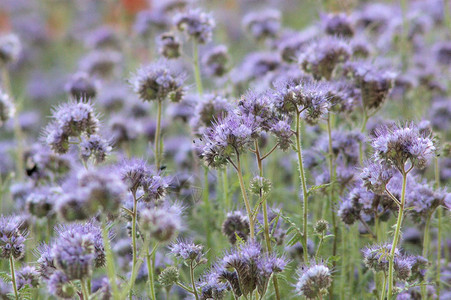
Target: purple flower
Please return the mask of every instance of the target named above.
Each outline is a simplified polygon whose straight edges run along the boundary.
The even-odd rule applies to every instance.
[[[25,242],[27,234],[21,231],[20,228],[22,224],[18,219],[10,216],[6,217],[0,215],[0,258],[4,259],[8,259],[12,256],[14,259],[18,260],[22,258],[25,254]]]
[[[205,94],[197,103],[195,110],[194,116],[191,121],[191,125],[196,133],[201,134],[206,130],[206,127],[212,126],[216,120],[226,117],[227,115],[233,108],[232,104],[228,100],[228,99],[220,95],[212,94]]]
[[[65,87],[67,92],[76,99],[79,99],[85,97],[90,98],[94,98],[97,94],[99,87],[99,83],[87,73],[81,71],[76,73],[71,77],[69,82],[67,82]]]
[[[280,11],[273,9],[266,9],[266,10],[255,12],[251,12],[244,16],[243,21],[243,25],[252,36],[257,40],[261,40],[269,38],[274,38],[278,33],[280,29],[280,20],[281,16]]]
[[[221,77],[226,74],[229,70],[227,64],[229,60],[228,50],[226,46],[222,45],[218,45],[209,49],[202,54],[202,59],[201,61],[203,66],[203,70],[207,76]]]
[[[156,240],[160,242],[168,242],[176,237],[181,228],[181,221],[182,209],[180,206],[166,203],[166,204],[160,207],[157,207],[146,209],[140,212],[139,217],[139,228],[143,233],[144,235]]]
[[[141,36],[147,38],[151,35],[152,31],[156,29],[163,30],[167,28],[170,22],[167,16],[162,10],[156,10],[148,10],[140,11],[137,15],[133,27],[134,31]]]
[[[215,26],[214,20],[210,14],[205,12],[200,9],[192,9],[187,11],[178,13],[173,17],[173,22],[177,29],[185,33],[197,43],[204,44],[210,41],[212,37],[212,33]]]
[[[332,275],[330,269],[326,265],[320,264],[314,264],[310,266],[301,267],[298,271],[298,279],[295,286],[296,287],[296,291],[300,296],[304,296],[308,299],[315,299],[324,294],[327,293],[327,289],[328,289],[332,282]]]
[[[39,286],[39,274],[38,270],[34,267],[30,266],[23,266],[16,274],[17,286],[18,290],[22,289],[23,287],[27,286],[31,288],[35,288]]]
[[[303,54],[299,58],[299,62],[301,66],[305,71],[310,73],[317,79],[324,78],[328,80],[330,79],[336,66],[340,63],[346,62],[351,55],[349,47],[345,41],[336,37],[331,37],[327,36],[311,44]]]
[[[378,128],[375,133],[376,137],[372,140],[372,145],[375,150],[375,158],[384,162],[389,166],[394,166],[401,172],[406,172],[405,166],[409,160],[412,166],[421,169],[426,166],[428,160],[433,156],[436,149],[430,136],[421,133],[419,129],[413,122],[409,124],[401,125],[383,126]]]
[[[171,253],[176,257],[178,257],[186,261],[188,260],[195,261],[195,263],[199,263],[201,260],[203,256],[203,246],[201,245],[197,245],[193,243],[185,242],[181,241],[177,241],[170,246]]]
[[[333,35],[347,37],[352,37],[354,34],[354,30],[352,22],[350,18],[346,14],[342,13],[336,14],[322,14],[321,19],[324,30],[328,35]]]
[[[76,294],[76,290],[75,288],[70,281],[68,277],[64,273],[60,271],[57,271],[51,275],[49,280],[48,281],[48,288],[50,293],[55,296],[64,299],[72,299],[75,294]]]
[[[80,154],[83,160],[87,162],[91,157],[95,163],[98,164],[104,161],[107,155],[111,152],[112,148],[109,142],[105,140],[98,135],[92,135],[87,138],[84,137],[79,145],[80,149]]]
[[[185,91],[183,84],[185,77],[186,76],[178,74],[169,67],[168,63],[164,59],[140,68],[132,78],[131,83],[135,93],[137,94],[142,101],[162,101],[168,99],[174,102],[178,102],[183,98]]]
[[[240,211],[234,211],[228,213],[222,225],[222,233],[228,238],[230,243],[233,245],[237,242],[237,235],[241,239],[245,241],[247,240],[250,232],[249,223],[247,216]]]
[[[171,32],[167,32],[162,34],[157,37],[157,43],[159,46],[159,54],[168,59],[172,59],[177,58],[181,55],[180,50],[181,43],[180,42],[178,38]]]
[[[95,77],[106,78],[112,77],[114,75],[116,68],[121,61],[122,57],[120,53],[116,51],[108,50],[96,50],[89,53],[81,59],[80,63],[80,69]]]
[[[393,169],[391,167],[387,166],[382,162],[375,161],[368,161],[361,174],[361,178],[363,182],[363,186],[367,188],[368,191],[372,191],[376,194],[381,195],[385,194],[385,190],[388,183],[394,175]]]

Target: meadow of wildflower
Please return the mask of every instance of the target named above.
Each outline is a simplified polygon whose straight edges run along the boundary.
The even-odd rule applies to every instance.
[[[451,27],[451,0],[358,1],[263,0],[0,0],[0,299],[99,299],[103,300],[146,299],[244,300],[283,299],[440,299],[451,299],[451,193]]]

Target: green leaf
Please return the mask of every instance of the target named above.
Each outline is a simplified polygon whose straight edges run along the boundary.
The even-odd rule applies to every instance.
[[[0,279],[6,283],[12,282],[11,281],[11,277],[9,273],[2,271],[0,273]]]
[[[321,189],[325,188],[331,185],[332,184],[334,183],[332,182],[328,183],[319,185],[315,185],[309,188],[307,192],[307,195],[309,195],[314,192]]]

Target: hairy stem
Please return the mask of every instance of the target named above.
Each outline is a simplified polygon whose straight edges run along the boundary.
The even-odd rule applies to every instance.
[[[270,236],[269,231],[268,213],[267,208],[267,198],[262,199],[263,195],[262,196],[262,191],[260,191],[259,200],[262,205],[264,224],[264,235],[268,253],[271,253],[272,249]],[[259,145],[257,140],[256,139],[254,143],[255,145],[255,152],[258,166],[259,170],[259,176],[263,178],[263,170],[262,159],[260,155]],[[272,278],[276,297],[277,300],[280,300],[280,295],[277,277],[274,274]]]
[[[113,300],[120,299],[119,297],[118,288],[116,280],[116,273],[113,254],[112,254],[110,242],[108,235],[108,231],[105,220],[102,217],[102,236],[105,250],[106,258],[106,267],[108,279],[113,291]]]
[[[133,199],[134,203],[133,204],[132,225],[132,274],[136,273],[137,253],[136,231],[137,208],[137,203],[136,192],[133,192]],[[130,281],[130,291],[129,298],[132,299],[132,292],[134,285],[134,280],[133,276],[131,276]]]
[[[203,94],[203,90],[202,81],[200,73],[199,60],[198,49],[198,45],[194,40],[193,42],[193,63],[195,80],[197,88],[198,94],[201,95]]]
[[[245,186],[242,173],[239,153],[237,151],[237,159],[236,168],[237,174],[239,178],[240,187],[245,204],[246,210],[248,215],[250,228],[250,239],[254,239],[255,235],[254,230],[255,230],[254,225],[254,218],[252,212],[251,206],[247,195]]]
[[[157,116],[157,120],[155,136],[154,140],[155,148],[155,163],[157,171],[161,170],[160,169],[161,161],[161,147],[160,143],[161,127],[161,123],[162,105],[162,101],[158,101]]]
[[[436,290],[437,298],[440,298],[441,282],[441,271],[440,273],[441,265],[441,259],[442,237],[442,208],[439,206],[437,209],[438,226],[437,247],[437,258],[436,263],[437,261],[436,272]],[[434,158],[435,187],[438,189],[440,188],[440,172],[439,167],[438,158],[436,155]]]
[[[388,286],[388,299],[392,298],[394,282],[394,275],[393,277],[394,269],[394,259],[395,251],[399,241],[400,233],[401,228],[403,219],[404,211],[405,200],[406,188],[407,178],[408,172],[402,172],[403,180],[401,198],[401,204],[399,208],[398,216],[396,225],[395,234],[393,240],[392,247],[390,252],[389,263]]]
[[[191,260],[190,265],[190,275],[191,281],[193,292],[194,295],[196,300],[199,300],[199,298],[195,284],[194,273],[193,260]]]
[[[306,181],[304,168],[303,163],[301,143],[301,132],[300,123],[301,119],[298,111],[296,118],[296,149],[300,176],[302,188],[303,198],[303,244],[304,250],[303,252],[304,256],[304,260],[307,264],[308,260],[307,241],[308,235],[307,228],[308,206],[308,199]]]
[[[16,300],[19,300],[18,292],[17,288],[15,272],[14,258],[10,254],[9,260],[10,264],[11,278],[14,294]]]

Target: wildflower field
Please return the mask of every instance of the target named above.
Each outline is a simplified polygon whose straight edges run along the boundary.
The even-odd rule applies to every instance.
[[[279,0],[0,0],[0,299],[97,299],[101,300],[150,299],[240,300],[287,299],[373,299],[384,300],[451,299],[451,0],[341,1]]]

